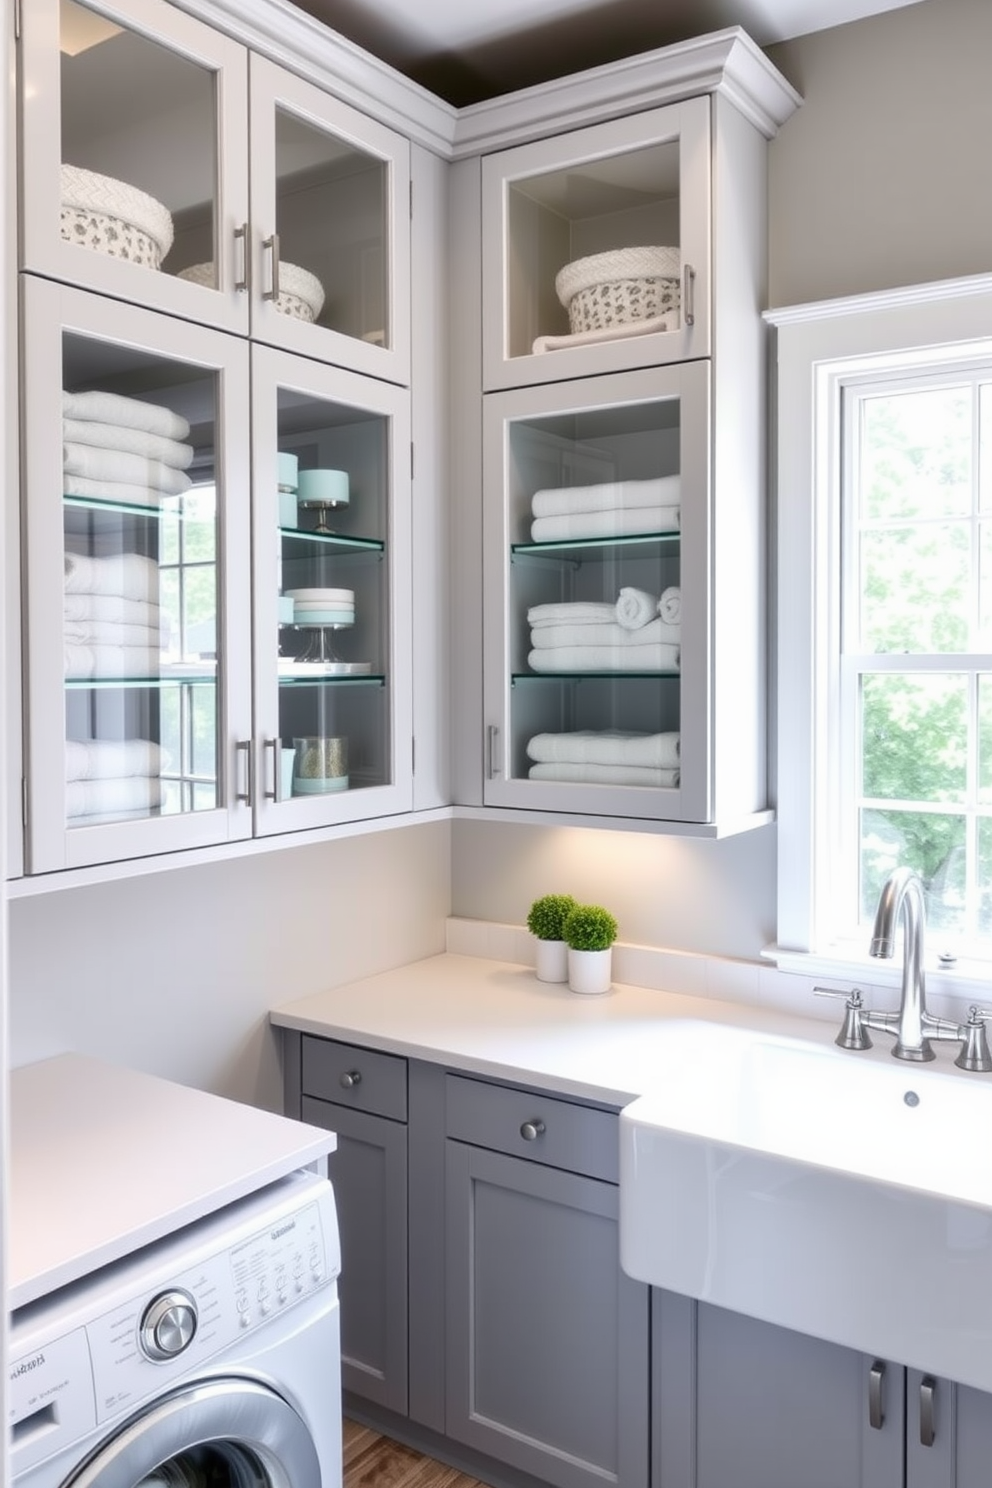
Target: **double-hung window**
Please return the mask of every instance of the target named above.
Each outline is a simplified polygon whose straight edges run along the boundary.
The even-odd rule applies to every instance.
[[[779,827],[778,954],[793,952],[835,965],[865,962],[878,893],[892,869],[903,864],[918,871],[926,892],[929,947],[969,969],[992,959],[992,275],[768,313],[777,330],[778,419],[777,808]]]

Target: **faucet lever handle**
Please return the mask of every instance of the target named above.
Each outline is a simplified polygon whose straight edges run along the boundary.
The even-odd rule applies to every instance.
[[[845,1015],[842,1028],[835,1041],[840,1047],[852,1050],[866,1050],[872,1047],[872,1042],[868,1034],[865,1020],[867,1012],[860,989],[854,988],[848,993],[835,989],[820,987],[813,987],[816,995],[845,998]]]
[[[992,1009],[986,1008],[974,1004],[970,1006],[968,1022],[959,1026],[958,1035],[962,1041],[962,1048],[954,1062],[956,1066],[970,1072],[992,1072],[992,1055],[989,1048],[985,1025],[986,1020],[992,1018]]]

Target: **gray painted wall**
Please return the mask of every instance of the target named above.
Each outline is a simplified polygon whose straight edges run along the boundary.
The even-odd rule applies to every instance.
[[[611,903],[625,940],[750,957],[775,936],[775,828],[720,842],[465,822],[414,828],[16,901],[10,905],[10,1044],[14,1064],[73,1047],[262,1104],[278,1105],[278,1070],[265,1010],[274,1002],[441,950],[445,912],[519,923],[533,895],[556,886]],[[807,99],[770,147],[771,303],[791,303],[992,269],[992,97],[986,73],[992,50],[992,7],[987,0],[924,0],[921,4],[776,47],[772,57]]]

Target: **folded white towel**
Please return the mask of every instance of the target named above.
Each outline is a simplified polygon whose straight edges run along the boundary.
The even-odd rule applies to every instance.
[[[563,602],[538,604],[527,610],[527,619],[532,627],[563,624],[598,624],[609,623],[615,619],[615,605],[603,602]]]
[[[680,506],[650,506],[577,513],[536,518],[531,525],[531,537],[533,542],[542,542],[655,533],[680,530]]]
[[[81,622],[65,621],[63,627],[63,637],[66,644],[105,647],[123,646],[143,648],[150,651],[158,651],[161,644],[161,633],[158,627],[128,624],[112,621],[99,621]]]
[[[538,490],[532,497],[532,515],[536,518],[576,514],[580,512],[613,511],[632,508],[677,506],[680,502],[680,475],[647,479],[609,482],[576,487],[563,487]]]
[[[658,597],[640,589],[628,586],[621,588],[615,607],[617,622],[626,629],[636,629],[645,625],[654,618],[658,611]]]
[[[680,736],[678,732],[652,734],[614,730],[594,731],[585,730],[562,733],[544,733],[536,735],[527,742],[527,753],[530,759],[543,764],[556,763],[610,765],[620,764],[642,767],[678,769],[680,761]]]
[[[664,590],[658,601],[657,608],[660,617],[669,624],[679,624],[681,617],[681,599],[680,588],[675,585]]]
[[[90,816],[148,812],[159,806],[162,798],[161,780],[136,777],[118,779],[76,780],[66,784],[66,817],[73,819]]]
[[[639,648],[659,643],[667,643],[677,647],[680,643],[680,626],[668,626],[657,615],[654,620],[636,630],[631,630],[617,624],[573,626],[569,625],[543,626],[531,629],[531,644],[536,650],[557,647],[591,645],[624,649]]]
[[[156,561],[137,554],[120,554],[96,558],[70,552],[64,554],[65,588],[67,593],[83,593],[156,602],[158,594],[159,570]]]
[[[118,503],[152,508],[159,507],[163,500],[177,500],[182,493],[171,493],[147,485],[130,482],[92,479],[63,472],[63,495],[94,499],[104,503]]]
[[[622,322],[588,331],[562,335],[537,337],[532,344],[532,352],[536,354],[629,337],[655,333],[677,331],[680,325],[679,311],[674,309],[667,313],[637,321]]]
[[[680,771],[676,769],[666,769],[609,764],[605,765],[557,762],[558,763],[534,764],[529,771],[529,778],[537,780],[622,785],[635,785],[655,787],[677,787],[680,782]]]
[[[64,649],[65,677],[76,679],[133,677],[141,678],[158,676],[161,659],[158,649],[141,646],[98,645],[66,643]]]
[[[528,664],[533,671],[546,673],[565,672],[661,672],[678,670],[680,663],[680,647],[668,644],[656,644],[642,646],[620,647],[588,645],[555,647],[529,651]]]
[[[63,419],[63,440],[70,442],[129,453],[156,460],[183,470],[188,469],[195,451],[192,445],[143,430],[126,426],[74,419]]]
[[[159,460],[149,459],[137,454],[66,441],[63,445],[63,466],[65,474],[94,481],[111,481],[145,486],[170,495],[181,494],[190,489],[192,482],[187,473]]]
[[[167,624],[167,615],[158,604],[139,599],[127,599],[112,595],[77,593],[66,593],[63,600],[63,613],[65,622],[80,623],[115,622],[121,624],[134,624],[160,629]]]
[[[191,427],[184,417],[165,407],[122,395],[95,390],[80,392],[63,392],[62,407],[63,417],[119,425],[139,429],[179,441],[187,440]]]
[[[162,756],[161,746],[152,741],[141,739],[114,741],[94,740],[80,741],[68,739],[66,743],[66,778],[69,782],[78,780],[117,779],[139,776],[149,778],[160,774]]]

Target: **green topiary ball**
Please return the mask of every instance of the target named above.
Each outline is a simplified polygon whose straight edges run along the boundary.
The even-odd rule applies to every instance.
[[[571,895],[549,894],[535,900],[530,907],[527,918],[527,928],[537,939],[555,941],[564,939],[563,928],[566,917],[577,904]]]
[[[596,951],[608,949],[617,937],[618,927],[615,917],[603,907],[591,905],[576,905],[567,915],[563,928],[563,937],[571,949]]]

